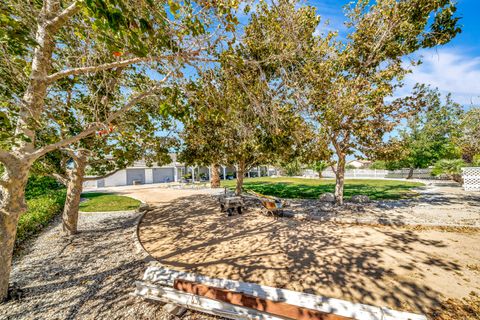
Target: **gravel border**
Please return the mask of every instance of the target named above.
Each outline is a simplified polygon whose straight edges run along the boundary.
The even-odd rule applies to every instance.
[[[140,279],[149,261],[142,253],[138,253],[133,240],[138,221],[141,214],[137,212],[106,212],[102,213],[80,213],[79,234],[66,238],[61,232],[61,221],[59,217],[33,242],[31,246],[15,259],[13,267],[11,281],[17,283],[23,291],[23,297],[19,300],[8,302],[0,305],[0,319],[165,319],[169,318],[162,310],[163,305],[129,296],[134,288],[134,281]]]
[[[168,319],[172,317],[163,310],[164,304],[131,296],[135,288],[134,282],[141,279],[146,268],[151,264],[158,264],[143,248],[138,239],[138,225],[146,212],[124,211],[122,212],[81,212],[79,219],[79,234],[69,237],[62,235],[61,217],[59,216],[35,239],[31,240],[24,250],[16,254],[10,281],[21,287],[22,297],[18,300],[13,300],[0,304],[0,319],[10,320],[19,319]],[[188,311],[182,318],[186,320],[203,319],[218,319],[200,313]]]

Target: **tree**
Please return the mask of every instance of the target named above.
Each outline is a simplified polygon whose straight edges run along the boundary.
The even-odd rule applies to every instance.
[[[441,159],[435,163],[434,167],[431,174],[436,175],[445,174],[449,176],[454,180],[460,183],[463,183],[461,174],[462,172],[462,167],[465,167],[466,163],[463,159]]]
[[[216,69],[205,72],[197,84],[190,87],[188,101],[190,109],[186,112],[185,129],[182,137],[185,142],[184,158],[189,162],[197,162],[215,164],[221,163],[237,165],[237,178],[236,195],[241,194],[244,175],[254,165],[274,163],[281,159],[293,158],[300,140],[304,136],[302,119],[295,111],[295,106],[292,102],[290,90],[284,86],[281,75],[298,68],[301,63],[302,52],[306,50],[315,28],[317,19],[313,7],[296,8],[294,2],[281,1],[269,5],[261,1],[245,29],[244,35],[237,44],[220,54],[221,65]],[[304,47],[296,46],[298,39],[304,39]]]
[[[381,160],[378,160],[374,162],[369,166],[369,169],[374,169],[385,170],[386,168],[386,162]]]
[[[469,163],[473,162],[475,155],[480,155],[480,107],[472,107],[469,111],[465,113],[461,123],[461,134],[459,140],[459,145],[461,149],[464,160]]]
[[[103,0],[62,2],[57,0],[46,0],[42,2],[8,1],[6,14],[2,12],[2,22],[7,21],[7,41],[2,41],[0,60],[2,79],[2,104],[1,117],[2,143],[0,151],[0,161],[5,169],[0,181],[2,200],[0,204],[0,300],[6,297],[16,228],[19,217],[26,209],[24,190],[32,164],[47,153],[75,143],[93,134],[97,131],[108,128],[110,123],[137,105],[143,99],[156,95],[173,73],[181,77],[180,70],[188,63],[209,61],[208,53],[218,42],[206,31],[218,24],[224,29],[233,30],[235,20],[230,11],[238,3],[221,1],[194,3],[135,1],[115,1]],[[94,74],[100,74],[128,67],[131,73],[144,73],[150,76],[146,86],[138,91],[123,87],[123,99],[117,103],[113,109],[105,110],[105,121],[90,122],[77,134],[41,146],[37,144],[37,133],[45,127],[44,114],[48,109],[49,90],[67,79]],[[19,37],[16,31],[21,29],[27,30]],[[158,75],[165,75],[164,80],[158,80]],[[96,54],[109,52],[108,55]],[[25,36],[29,41],[22,41]]]
[[[410,178],[413,173],[413,168],[426,168],[432,165],[441,159],[455,159],[460,156],[459,149],[456,145],[460,132],[460,126],[463,113],[463,108],[452,100],[451,95],[446,95],[444,102],[438,90],[430,88],[424,85],[417,85],[414,90],[412,96],[405,99],[404,103],[413,105],[419,112],[407,119],[405,127],[399,130],[399,137],[402,147],[402,154],[393,161],[387,163],[388,167],[393,168],[410,168]]]
[[[404,1],[380,0],[372,4],[368,1],[359,1],[347,11],[348,20],[347,25],[351,31],[346,40],[337,40],[337,34],[331,33],[317,37],[312,51],[309,55],[299,79],[291,83],[297,88],[302,82],[307,101],[300,100],[304,104],[308,118],[317,123],[319,140],[325,140],[335,155],[336,167],[335,171],[336,177],[335,197],[338,204],[343,204],[343,193],[346,156],[358,152],[369,155],[384,147],[383,138],[386,133],[391,132],[400,121],[416,111],[400,102],[387,103],[385,99],[401,84],[404,76],[409,70],[404,58],[422,48],[427,48],[446,43],[461,31],[457,26],[458,18],[454,16],[456,6],[448,0],[408,0]]]
[[[275,126],[252,107],[249,96],[254,90],[257,98],[266,94],[260,90],[269,90],[265,87],[260,89],[251,85],[245,90],[238,90],[237,74],[225,73],[220,69],[207,71],[198,82],[190,87],[187,103],[187,110],[183,119],[184,129],[181,135],[184,145],[184,149],[181,154],[181,159],[188,163],[213,164],[226,164],[235,165],[237,170],[237,181],[236,194],[241,194],[244,175],[249,169],[257,165],[271,163],[276,160],[276,155],[285,151],[282,147],[288,147],[291,143],[286,141],[292,139],[291,133],[299,118],[292,113],[288,105],[280,106],[274,104],[261,106],[265,110],[269,110],[278,120]],[[261,103],[266,104],[266,99]]]
[[[323,160],[319,160],[321,161],[317,161],[312,164],[311,167],[314,171],[318,173],[320,179],[323,178],[322,173],[324,170],[331,166],[331,163],[327,161]]]
[[[116,125],[108,130],[99,131],[95,136],[87,137],[76,143],[48,154],[35,162],[33,172],[52,176],[67,187],[66,199],[62,218],[63,230],[66,234],[71,235],[77,233],[78,214],[80,202],[80,197],[83,191],[83,182],[105,178],[128,166],[133,165],[136,160],[144,160],[148,166],[154,163],[160,165],[171,162],[168,152],[170,147],[175,145],[175,140],[170,138],[156,135],[156,131],[161,128],[150,124],[151,118],[142,107],[142,112],[130,112],[123,116]],[[96,175],[91,177],[85,177],[87,170],[90,175]],[[75,123],[70,123],[70,127],[75,127]]]
[[[302,165],[298,159],[294,159],[290,161],[290,162],[282,164],[281,166],[287,176],[298,176],[302,174]]]

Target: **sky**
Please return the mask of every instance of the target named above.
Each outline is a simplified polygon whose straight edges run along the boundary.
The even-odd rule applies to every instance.
[[[480,9],[480,0],[457,0],[457,15],[461,17],[460,24],[463,32],[446,45],[418,52],[422,56],[423,64],[414,68],[413,72],[405,80],[405,86],[396,93],[397,96],[403,96],[408,94],[416,83],[424,83],[438,88],[443,94],[452,93],[454,100],[463,105],[468,109],[473,105],[480,106],[480,21],[479,17]],[[345,21],[343,7],[350,0],[307,0],[308,4],[316,7],[318,14],[322,17],[322,21],[329,21],[328,29],[338,30],[340,35],[345,34],[346,29],[342,23]]]

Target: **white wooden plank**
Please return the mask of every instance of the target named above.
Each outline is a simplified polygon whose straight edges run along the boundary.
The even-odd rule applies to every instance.
[[[172,286],[176,278],[196,282],[215,287],[243,293],[265,299],[282,302],[327,313],[330,313],[359,320],[428,320],[424,315],[403,312],[385,308],[356,303],[304,293],[255,284],[225,279],[217,279],[191,273],[177,271],[162,267],[150,266],[147,269],[142,280],[156,284]]]
[[[161,301],[167,303],[174,303],[186,308],[214,315],[236,320],[289,320],[282,317],[272,315],[256,310],[244,307],[233,305],[228,303],[207,298],[179,291],[172,288],[140,282],[136,282],[136,289],[133,295],[143,297],[149,299]]]

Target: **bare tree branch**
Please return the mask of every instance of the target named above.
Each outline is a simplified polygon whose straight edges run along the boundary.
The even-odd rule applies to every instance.
[[[91,73],[107,70],[115,68],[124,67],[137,63],[148,62],[153,62],[158,61],[165,60],[170,58],[179,57],[187,58],[191,60],[207,62],[215,62],[216,60],[207,58],[197,57],[201,49],[181,54],[165,55],[153,57],[140,57],[123,60],[104,64],[95,66],[91,66],[75,68],[61,71],[55,73],[47,76],[47,83],[51,83],[57,80],[71,75],[75,75]]]
[[[50,20],[47,22],[47,26],[53,31],[58,30],[68,19],[69,18],[75,14],[80,10],[79,1],[74,1],[71,5],[66,8],[58,15],[54,18]]]
[[[47,145],[33,152],[32,155],[36,158],[40,157],[49,152],[76,142],[94,133],[98,130],[106,126],[114,120],[127,112],[132,108],[139,102],[144,99],[151,96],[155,95],[157,91],[163,87],[162,84],[171,76],[172,72],[171,70],[163,79],[159,81],[157,85],[153,86],[151,89],[141,93],[132,98],[132,99],[121,108],[113,113],[103,122],[98,123],[94,123],[86,129],[80,133],[74,136],[70,137],[49,145]]]
[[[59,182],[64,185],[67,185],[68,181],[69,180],[65,177],[57,173],[51,173],[50,176],[57,180]]]

